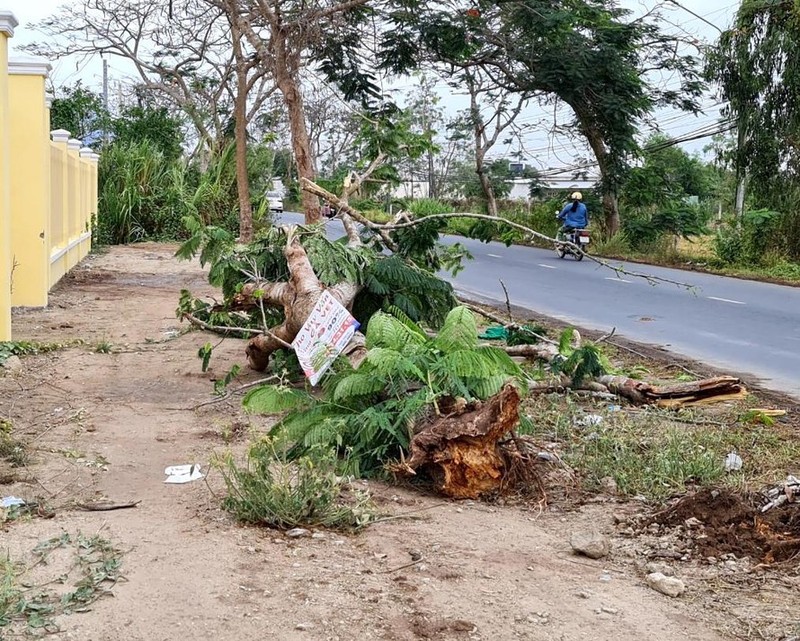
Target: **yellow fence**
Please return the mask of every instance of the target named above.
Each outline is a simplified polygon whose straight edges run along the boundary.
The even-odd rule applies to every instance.
[[[17,21],[11,13],[0,10],[0,341],[11,339],[11,306],[46,306],[50,289],[90,251],[92,226],[97,210],[97,155],[63,130],[50,131],[49,101],[45,94],[45,83],[50,67],[46,61],[32,58],[8,59],[8,39],[13,36]]]

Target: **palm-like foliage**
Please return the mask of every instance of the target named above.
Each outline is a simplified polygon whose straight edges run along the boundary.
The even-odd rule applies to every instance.
[[[456,307],[447,316],[437,337],[431,338],[399,310],[394,310],[395,315],[378,312],[371,317],[366,334],[368,353],[361,366],[354,370],[346,361],[337,363],[337,371],[326,380],[321,399],[300,391],[271,386],[254,390],[243,400],[247,410],[259,413],[289,412],[272,428],[271,435],[297,456],[316,446],[334,447],[347,452],[352,473],[373,473],[387,462],[403,456],[417,427],[436,414],[444,401],[459,398],[469,401],[487,398],[498,392],[508,379],[522,380],[522,372],[505,352],[496,348],[477,345],[476,320],[466,308]]]

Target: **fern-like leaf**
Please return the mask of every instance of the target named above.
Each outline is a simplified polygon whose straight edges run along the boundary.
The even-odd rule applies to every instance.
[[[303,391],[281,386],[265,385],[248,392],[243,400],[243,406],[249,412],[259,414],[271,414],[278,413],[288,410],[300,409],[308,406],[315,400],[309,394]]]
[[[458,306],[449,312],[438,335],[434,341],[435,346],[445,352],[460,349],[470,349],[477,346],[477,324],[474,315],[465,306]]]
[[[333,401],[337,403],[345,403],[359,397],[371,395],[383,390],[385,383],[380,377],[374,376],[367,373],[357,372],[347,376],[340,380],[333,391]]]

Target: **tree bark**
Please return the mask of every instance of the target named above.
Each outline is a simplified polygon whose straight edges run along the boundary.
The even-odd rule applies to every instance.
[[[617,184],[619,180],[613,167],[613,160],[606,145],[602,132],[596,127],[591,116],[583,106],[575,102],[569,102],[580,124],[580,129],[585,136],[596,158],[601,175],[601,184],[605,231],[606,237],[611,237],[620,230],[620,221]]]
[[[242,35],[235,20],[231,20],[234,56],[235,56],[237,85],[234,104],[235,118],[235,143],[236,177],[239,206],[239,240],[243,243],[250,243],[253,239],[253,224],[252,207],[249,190],[249,180],[247,162],[247,101],[248,93],[247,62],[244,58],[241,43]]]
[[[298,73],[299,62],[297,53],[290,51],[285,31],[278,25],[273,25],[271,30],[272,40],[270,44],[274,53],[274,67],[276,84],[283,95],[289,121],[292,147],[299,178],[314,181],[316,173],[311,147],[311,142],[307,128]],[[301,200],[306,224],[315,223],[321,220],[320,202],[316,195],[306,191],[301,191]]]
[[[411,458],[395,466],[395,471],[402,474],[415,475],[417,469],[425,469],[437,482],[437,489],[447,496],[458,498],[475,498],[500,490],[507,470],[506,462],[498,442],[516,426],[519,420],[519,409],[520,397],[516,388],[509,384],[499,393],[482,403],[477,402],[449,415],[435,419],[412,438],[410,445]]]
[[[249,283],[244,286],[234,302],[242,307],[264,305],[283,308],[285,320],[282,324],[250,339],[246,351],[249,366],[254,370],[263,371],[268,365],[270,356],[277,350],[286,348],[288,343],[292,342],[308,318],[322,293],[326,290],[345,307],[349,309],[361,287],[351,283],[341,283],[327,288],[321,284],[315,273],[306,253],[296,236],[291,235],[284,250],[290,273],[289,283]],[[260,292],[259,298],[254,297],[256,290]]]

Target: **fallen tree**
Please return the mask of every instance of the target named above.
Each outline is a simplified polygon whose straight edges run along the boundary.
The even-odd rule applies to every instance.
[[[507,482],[512,461],[530,463],[528,453],[516,449],[513,431],[518,422],[520,393],[554,386],[620,395],[634,403],[688,404],[717,397],[732,398],[744,392],[736,379],[728,378],[662,388],[612,374],[597,345],[582,342],[578,333],[569,329],[557,342],[532,332],[535,343],[498,348],[478,343],[475,317],[464,307],[457,307],[451,286],[434,274],[445,266],[455,267],[463,254],[459,247],[443,248],[437,241],[450,213],[416,220],[406,212],[387,224],[372,223],[347,203],[306,180],[303,187],[332,201],[347,224],[344,242],[327,241],[321,226],[271,227],[249,246],[238,246],[220,230],[194,225],[192,238],[178,251],[184,258],[200,253],[201,262],[210,264],[209,281],[223,288],[224,302],[205,305],[184,292],[178,314],[209,329],[251,334],[245,351],[251,368],[261,371],[270,368],[276,353],[292,353],[292,343],[324,291],[332,294],[368,331],[356,334],[317,395],[275,385],[252,390],[244,399],[248,410],[263,413],[288,412],[270,432],[294,456],[306,456],[317,447],[339,450],[350,472],[360,475],[389,467],[399,474],[414,475],[421,469],[434,479],[440,492],[453,497],[473,497],[499,491]],[[546,383],[530,381],[509,355],[520,355],[547,363],[554,379]],[[680,283],[618,268],[590,257],[615,271],[657,282]],[[490,216],[497,223],[520,227],[532,235],[543,236],[520,224]],[[483,220],[486,215],[456,214]],[[509,323],[524,335],[525,327]]]

